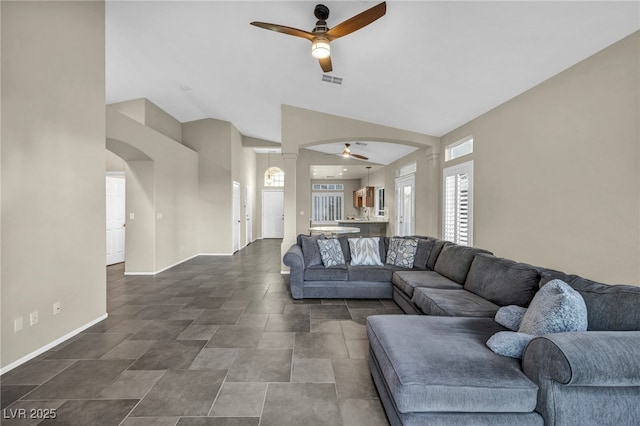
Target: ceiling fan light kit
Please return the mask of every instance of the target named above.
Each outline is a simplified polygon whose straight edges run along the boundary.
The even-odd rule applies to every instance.
[[[328,27],[326,21],[329,15],[329,8],[321,4],[315,5],[314,14],[318,20],[314,28],[311,32],[281,25],[255,21],[250,24],[261,28],[307,39],[312,42],[312,56],[318,60],[321,67],[324,72],[332,72],[332,64],[330,56],[330,42],[360,29],[385,15],[386,11],[386,2],[383,2],[345,21],[330,29]]]

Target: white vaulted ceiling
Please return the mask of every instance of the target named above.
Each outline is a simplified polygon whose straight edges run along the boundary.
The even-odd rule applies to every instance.
[[[333,75],[345,78],[341,87],[321,82],[322,71],[310,54],[310,43],[305,40],[253,27],[248,23],[258,20],[311,30],[316,22],[313,12],[316,1],[269,2],[173,1],[106,1],[107,103],[145,97],[182,122],[210,117],[232,122],[243,135],[279,142],[281,137],[281,105],[285,104],[431,135],[440,136],[517,95],[639,29],[640,19],[638,2],[575,2],[482,2],[388,1],[386,16],[366,27],[332,43]],[[327,25],[333,26],[378,3],[367,1],[333,1],[324,3],[332,10]]]

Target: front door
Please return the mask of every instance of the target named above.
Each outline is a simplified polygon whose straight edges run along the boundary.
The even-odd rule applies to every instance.
[[[126,261],[125,260],[125,175],[108,175],[106,178],[106,265],[110,265]]]
[[[284,234],[284,190],[264,190],[262,197],[262,238],[283,238]]]
[[[413,235],[415,226],[415,175],[411,174],[396,179],[396,235],[401,236]]]

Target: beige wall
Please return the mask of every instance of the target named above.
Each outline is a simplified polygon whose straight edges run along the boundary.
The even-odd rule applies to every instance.
[[[247,228],[246,224],[247,216],[247,192],[248,190],[252,205],[256,205],[255,195],[256,169],[256,153],[250,148],[243,147],[243,137],[235,127],[231,124],[231,134],[232,158],[232,180],[240,183],[241,189],[240,215],[241,221],[240,231],[241,231],[240,247],[243,247],[252,241],[247,241]],[[256,240],[255,210],[254,206],[252,229],[252,240]]]
[[[452,163],[474,159],[474,245],[494,251],[497,255],[582,275],[589,278],[611,283],[640,284],[640,164],[638,119],[639,115],[640,35],[636,33],[628,37],[443,137],[443,146],[469,135],[474,136],[474,154]]]
[[[192,150],[159,132],[121,113],[115,108],[107,106],[107,147],[129,162],[126,172],[127,184],[126,210],[127,214],[126,259],[125,267],[127,273],[153,273],[167,268],[199,253],[197,240],[198,230],[197,216],[198,196],[198,154]],[[149,159],[140,159],[141,155],[146,155]],[[126,147],[131,151],[119,150]],[[130,219],[133,212],[135,219]]]
[[[1,274],[1,365],[4,370],[22,358],[32,356],[46,345],[80,329],[106,314],[105,253],[105,94],[104,2],[21,2],[1,1],[1,62],[2,109],[1,144],[2,155]],[[39,310],[39,324],[29,326],[29,312]],[[14,333],[14,319],[23,317],[24,330]],[[61,301],[62,313],[52,316],[52,304]]]
[[[182,138],[182,126],[180,122],[160,108],[148,100],[143,98],[110,104],[110,108],[121,113],[158,132],[176,141],[181,142]]]

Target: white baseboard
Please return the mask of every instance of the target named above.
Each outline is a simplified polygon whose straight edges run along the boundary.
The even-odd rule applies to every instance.
[[[0,369],[0,375],[12,370],[17,367],[34,358],[73,337],[103,320],[107,318],[109,314],[105,313],[105,314],[90,322],[74,330],[36,350],[28,354],[6,366]]]

